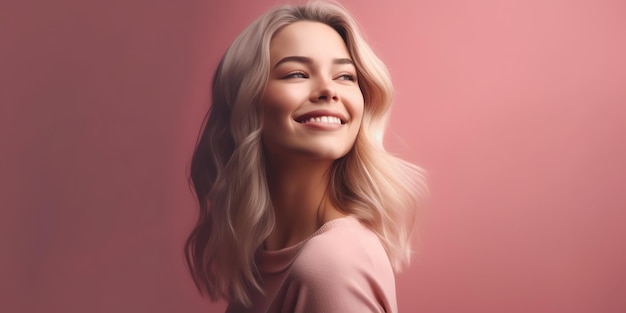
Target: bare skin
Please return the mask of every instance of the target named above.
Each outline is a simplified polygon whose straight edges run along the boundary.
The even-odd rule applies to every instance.
[[[265,242],[266,249],[275,250],[289,247],[306,239],[326,222],[346,216],[329,198],[327,192],[329,169],[336,160],[346,155],[352,148],[359,130],[363,112],[364,100],[358,84],[356,70],[345,44],[338,33],[327,25],[315,22],[302,21],[289,25],[276,34],[271,43],[270,56],[271,73],[265,95],[261,102],[264,120],[263,139],[267,160],[267,178],[276,220],[275,228]]]
[[[287,166],[283,163],[278,166],[267,166],[274,171],[268,178],[269,187],[274,207],[276,222],[273,232],[266,240],[266,247],[269,251],[285,248],[301,242],[307,238],[325,223],[334,219],[346,216],[329,199],[326,194],[326,187],[328,183],[328,178],[324,173],[329,165],[311,162],[308,166],[302,167],[302,162],[296,162]]]

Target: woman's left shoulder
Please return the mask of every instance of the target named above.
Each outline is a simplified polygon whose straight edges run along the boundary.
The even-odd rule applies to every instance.
[[[289,308],[301,307],[306,308],[306,312],[397,312],[397,307],[395,295],[395,281],[394,274],[385,251],[376,234],[353,217],[348,217],[334,220],[326,224],[305,243],[292,265],[290,275],[288,279],[292,297],[284,304]],[[299,310],[290,310],[295,312]]]
[[[326,272],[330,271],[343,274],[357,270],[378,274],[385,276],[393,274],[387,255],[377,235],[370,229],[364,225],[355,217],[349,216],[333,220],[323,225],[320,229],[303,247],[296,261],[303,263],[313,262],[319,270],[321,264]]]

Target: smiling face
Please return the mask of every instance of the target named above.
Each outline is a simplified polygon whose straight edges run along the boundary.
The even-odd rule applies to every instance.
[[[354,144],[362,120],[364,104],[363,96],[359,87],[356,69],[346,46],[340,35],[328,25],[319,22],[299,21],[283,28],[275,35],[270,44],[270,72],[267,87],[261,102],[263,125],[262,135],[266,153],[271,160],[277,161],[300,157],[333,161],[346,155]]]

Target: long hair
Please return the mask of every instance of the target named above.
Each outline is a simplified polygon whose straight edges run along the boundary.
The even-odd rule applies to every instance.
[[[261,138],[262,122],[258,106],[266,87],[270,70],[270,42],[276,32],[286,26],[303,20],[323,23],[330,26],[341,35],[354,61],[364,102],[363,120],[353,148],[346,156],[334,162],[330,172],[329,197],[344,212],[357,218],[377,234],[395,271],[399,271],[410,259],[410,240],[419,196],[424,187],[421,169],[386,152],[382,143],[389,114],[393,90],[387,69],[362,38],[353,19],[341,6],[331,3],[314,1],[302,6],[283,6],[271,10],[254,21],[235,39],[222,58],[213,78],[211,107],[206,117],[192,158],[190,180],[198,200],[200,211],[198,222],[186,241],[185,256],[188,267],[200,293],[208,295],[212,300],[223,299],[250,304],[250,292],[255,289],[263,292],[254,259],[255,253],[272,231],[275,221],[266,179],[263,146]]]

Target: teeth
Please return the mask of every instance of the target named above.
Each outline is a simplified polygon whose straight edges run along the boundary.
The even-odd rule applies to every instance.
[[[338,118],[333,116],[322,116],[320,117],[312,117],[305,121],[305,123],[314,122],[318,123],[337,124],[341,124],[341,119]]]

